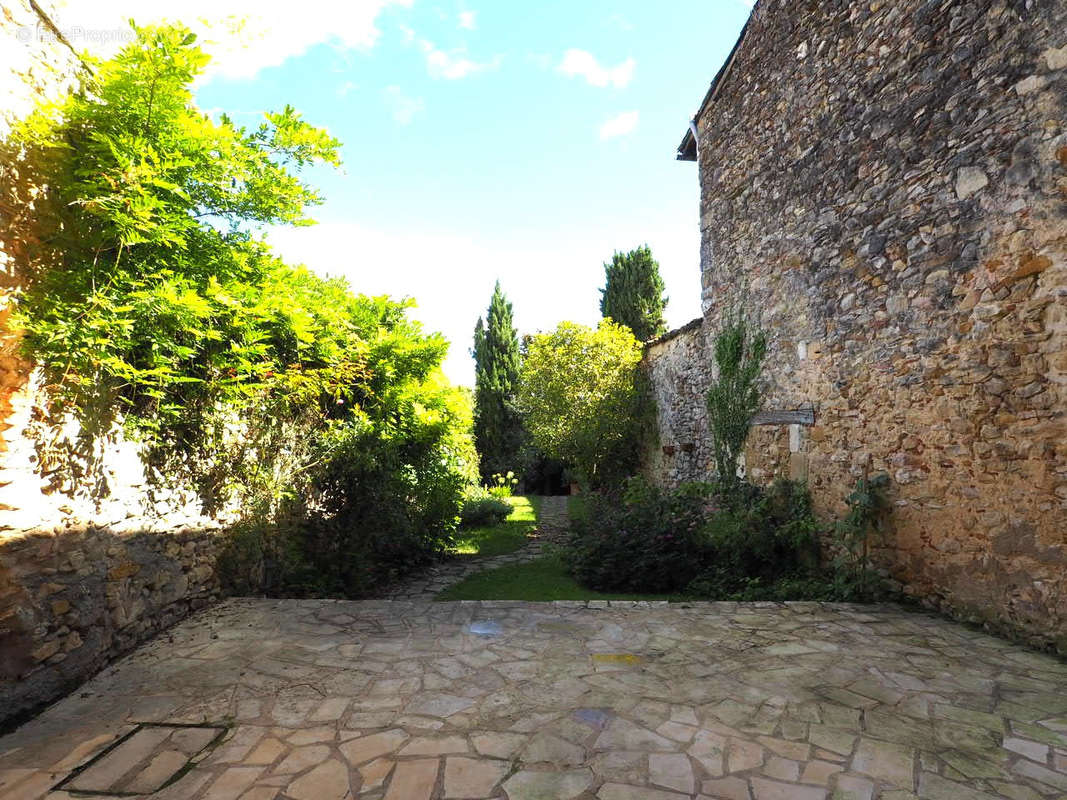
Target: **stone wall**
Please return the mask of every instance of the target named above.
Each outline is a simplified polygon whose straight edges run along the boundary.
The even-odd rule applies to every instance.
[[[219,537],[202,529],[120,535],[106,528],[79,527],[57,533],[41,531],[0,539],[0,725],[61,695],[116,658],[195,610],[215,601],[220,593],[215,567]]]
[[[11,160],[0,161],[4,191],[0,206],[0,725],[61,694],[113,659],[219,595],[215,563],[222,520],[202,515],[195,493],[148,483],[138,447],[116,431],[87,453],[80,442],[76,425],[50,418],[41,390],[39,373],[19,352],[19,332],[9,325],[12,303],[22,280],[16,266],[37,243],[25,234],[25,221],[32,218],[37,186],[19,184],[20,175]],[[70,47],[48,34],[48,26],[26,0],[0,3],[0,85],[10,100],[0,112],[0,136],[39,99],[56,97],[75,83],[81,64]]]
[[[947,610],[1067,651],[1067,3],[1057,0],[1027,2],[759,0],[730,65],[718,78],[698,118],[704,329],[649,348],[652,373],[695,386],[702,369],[665,363],[673,353],[696,359],[726,309],[738,303],[759,312],[771,338],[769,407],[787,409],[813,403],[817,416],[811,428],[757,428],[745,460],[752,475],[807,474],[820,511],[829,517],[843,511],[843,499],[867,463],[893,478],[893,526],[878,556],[906,591]],[[703,401],[697,398],[679,428],[696,443]],[[681,444],[668,421],[663,444]],[[692,470],[676,467],[659,476],[671,480]]]
[[[696,319],[684,326],[646,344],[645,361],[655,399],[659,438],[653,441],[643,460],[643,466],[649,477],[664,485],[675,486],[683,482],[704,480],[714,472],[704,399],[712,376],[711,363],[702,319]]]

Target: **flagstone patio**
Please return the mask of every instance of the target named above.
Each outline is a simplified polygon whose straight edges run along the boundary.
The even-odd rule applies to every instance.
[[[178,800],[341,800],[534,799],[679,800],[696,797],[735,800],[903,800],[907,798],[1044,800],[1067,796],[1067,665],[938,618],[897,609],[822,604],[468,603],[234,600],[197,615],[108,670],[0,742],[0,796],[7,800],[115,796]]]

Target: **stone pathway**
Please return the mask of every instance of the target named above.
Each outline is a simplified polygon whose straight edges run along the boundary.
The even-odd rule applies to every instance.
[[[567,496],[545,496],[542,500],[538,516],[537,531],[522,548],[512,553],[485,558],[454,556],[409,579],[392,586],[384,593],[384,597],[397,600],[431,600],[440,592],[473,574],[507,565],[532,561],[544,555],[544,543],[561,543],[569,528],[569,520],[567,512]]]
[[[115,665],[0,742],[0,797],[10,800],[121,796],[161,800],[626,800],[988,800],[1048,800],[1067,796],[1067,664],[944,620],[895,608],[803,603],[560,603],[233,600],[197,615]]]

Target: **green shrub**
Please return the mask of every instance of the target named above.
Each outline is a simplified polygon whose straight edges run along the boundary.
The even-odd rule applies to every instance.
[[[490,491],[481,486],[471,488],[465,493],[460,511],[460,526],[464,528],[480,527],[494,525],[504,521],[511,514],[512,506],[506,500],[492,495]]]
[[[570,546],[572,569],[580,583],[600,591],[675,592],[718,598],[792,577],[798,580],[818,574],[817,524],[811,512],[810,498],[804,485],[781,480],[765,490],[741,482],[726,490],[715,484],[688,484],[670,492],[658,489],[639,479],[631,479],[622,493],[587,495],[585,513],[577,520]]]
[[[798,600],[831,601],[844,601],[856,599],[850,593],[841,591],[832,573],[788,574],[771,581],[756,577],[743,579],[727,578],[717,573],[706,573],[692,582],[685,590],[685,596],[723,601],[794,601]]]
[[[705,547],[703,528],[712,487],[700,484],[689,484],[674,492],[664,492],[639,479],[631,479],[620,492],[587,495],[582,515],[575,522],[575,532],[570,541],[570,558],[573,574],[583,585],[599,591],[666,592],[684,587],[701,569]]]
[[[520,375],[518,402],[532,444],[547,455],[567,463],[585,486],[596,488],[617,486],[636,468],[644,437],[656,428],[648,423],[654,407],[646,376],[641,364],[643,348],[628,328],[603,319],[595,329],[564,320],[554,331],[533,336],[527,342]]]
[[[357,596],[445,551],[457,526],[462,488],[478,479],[469,394],[448,386],[439,369],[449,344],[406,316],[412,302],[357,295],[342,280],[328,280],[278,259],[261,234],[265,226],[309,223],[307,211],[323,199],[300,175],[314,164],[339,165],[339,142],[286,106],[250,129],[196,107],[192,86],[209,59],[180,25],[135,29],[136,36],[115,58],[95,65],[84,86],[53,105],[43,105],[4,141],[0,159],[20,181],[0,181],[0,206],[26,207],[25,186],[35,187],[32,214],[20,214],[7,239],[33,245],[10,248],[16,273],[27,281],[12,321],[24,330],[23,351],[44,373],[48,417],[59,423],[44,435],[64,436],[70,417],[78,422],[79,452],[95,453],[117,423],[142,445],[149,481],[198,489],[206,511],[237,504],[249,518],[231,532],[225,554],[225,575],[234,591]],[[87,485],[79,463],[70,463],[81,485]]]
[[[427,381],[412,381],[405,391],[396,391],[385,418],[359,417],[333,426],[321,439],[317,449],[321,463],[316,469],[309,489],[311,504],[304,534],[305,559],[319,570],[331,593],[354,597],[429,563],[449,549],[458,524],[463,490],[477,476],[477,459],[473,444],[469,394],[452,387],[436,372]]]
[[[224,534],[224,540],[216,566],[222,586],[228,594],[243,596],[257,595],[295,597],[320,595],[326,592],[318,571],[304,556],[303,521],[274,514],[268,515],[253,513],[240,521]]]
[[[709,516],[704,530],[706,541],[706,570],[724,580],[743,581],[756,578],[770,582],[789,572],[813,570],[818,564],[817,524],[811,510],[810,496],[802,484],[779,479],[764,492],[748,484],[740,484],[743,494],[749,498],[746,503],[724,501],[719,493],[719,510]]]
[[[834,531],[836,548],[834,563],[838,573],[838,581],[850,593],[860,597],[877,595],[877,588],[870,578],[870,539],[873,534],[881,534],[884,520],[890,508],[887,492],[890,480],[888,474],[882,473],[870,476],[865,472],[846,499],[849,509],[848,514],[836,523]]]
[[[727,490],[735,491],[739,482],[737,474],[738,462],[749,434],[751,418],[759,411],[762,400],[759,379],[767,348],[766,336],[746,320],[741,311],[728,317],[714,341],[714,357],[717,368],[715,379],[708,391],[706,399],[709,429],[718,480]]]

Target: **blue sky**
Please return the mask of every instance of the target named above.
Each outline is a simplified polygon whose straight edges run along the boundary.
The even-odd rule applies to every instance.
[[[497,278],[513,302],[520,334],[550,328],[563,319],[595,323],[604,263],[614,252],[647,243],[659,259],[670,299],[666,315],[673,328],[699,315],[698,190],[695,164],[674,161],[675,149],[710,81],[728,53],[751,9],[744,0],[679,0],[675,3],[555,1],[528,4],[443,0],[358,0],[345,7],[319,0],[284,4],[284,11],[250,3],[194,0],[181,13],[192,16],[254,13],[232,41],[217,32],[207,35],[220,58],[197,90],[203,108],[225,110],[251,125],[262,111],[291,104],[342,141],[343,170],[316,169],[306,175],[328,198],[313,214],[319,226],[270,231],[270,238],[286,258],[327,274],[345,276],[357,292],[415,297],[418,318],[453,342],[445,370],[455,382],[471,384],[470,335]],[[109,0],[94,8],[90,25],[109,26],[105,13],[145,20],[174,13],[173,4]],[[57,12],[61,23],[88,24],[72,10]]]

